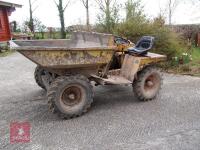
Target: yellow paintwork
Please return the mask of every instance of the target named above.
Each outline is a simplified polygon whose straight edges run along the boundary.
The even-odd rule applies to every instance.
[[[42,67],[61,68],[66,68],[83,67],[88,65],[92,65],[97,66],[101,64],[105,64],[109,63],[113,55],[113,50],[104,50],[98,49],[100,50],[92,50],[88,51],[82,50],[66,51],[60,50],[55,50],[47,51],[49,50],[32,51],[30,50],[26,51],[20,50],[19,52],[21,53],[28,58],[39,65],[44,66]]]

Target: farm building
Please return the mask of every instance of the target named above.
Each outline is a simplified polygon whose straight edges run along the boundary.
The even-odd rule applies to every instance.
[[[11,34],[9,22],[9,17],[14,10],[15,12],[15,8],[19,7],[17,8],[19,8],[23,7],[21,5],[8,2],[2,1],[0,0],[0,42],[2,42],[7,41],[11,39]]]

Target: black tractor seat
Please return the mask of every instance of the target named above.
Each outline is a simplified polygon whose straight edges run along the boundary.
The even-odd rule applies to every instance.
[[[151,36],[143,36],[137,43],[135,46],[136,47],[132,47],[128,48],[128,50],[129,54],[133,54],[140,55],[146,54],[151,48],[152,50],[152,46],[153,48],[155,38]]]

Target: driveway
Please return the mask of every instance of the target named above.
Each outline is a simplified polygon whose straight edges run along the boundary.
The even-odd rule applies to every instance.
[[[35,65],[17,52],[11,55],[0,59],[0,149],[24,149],[31,150],[50,149],[54,150],[59,149],[74,150],[78,149],[89,150],[119,150],[123,149],[140,150],[192,150],[200,150],[200,78],[166,74],[164,76],[164,84],[159,96],[153,101],[144,103],[137,100],[132,92],[131,87],[123,86],[113,86],[99,87],[95,88],[95,93],[94,102],[90,111],[82,117],[71,120],[61,120],[56,116],[48,112],[46,96],[45,91],[39,88],[34,81],[33,74]],[[10,122],[29,122],[31,126],[31,142],[23,144],[10,144]]]

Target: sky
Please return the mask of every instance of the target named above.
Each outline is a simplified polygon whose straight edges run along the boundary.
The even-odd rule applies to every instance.
[[[58,27],[60,26],[59,21],[58,12],[54,2],[54,0],[37,0],[33,6],[37,8],[35,11],[33,15],[43,22],[43,24],[48,27]],[[200,12],[199,14],[200,3],[194,3],[196,2],[191,3],[190,4],[191,0],[184,0],[187,1],[183,3],[178,6],[172,18],[173,24],[194,24],[199,23],[200,25]],[[72,1],[67,9],[66,8],[65,15],[65,20],[66,26],[77,24],[85,24],[85,9],[80,0],[70,0]],[[143,5],[144,5],[144,13],[146,14],[148,18],[153,18],[157,16],[161,12],[165,12],[162,10],[166,10],[166,4],[167,0],[141,0]],[[11,15],[10,20],[11,21],[15,20],[21,24],[25,20],[28,18],[29,14],[29,9],[28,0],[3,0],[6,1],[21,4],[24,6],[21,8],[17,8],[15,12]],[[91,0],[92,4],[91,3],[90,14],[90,20],[93,25],[96,21],[97,15],[99,12],[98,7],[94,2],[94,0]],[[126,0],[117,0],[118,2],[123,4]],[[123,8],[121,12],[122,17],[124,13]]]

